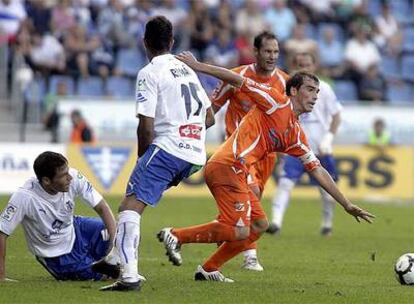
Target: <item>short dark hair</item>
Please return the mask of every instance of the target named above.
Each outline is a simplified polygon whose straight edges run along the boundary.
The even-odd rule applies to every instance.
[[[271,32],[267,31],[263,31],[254,38],[254,46],[256,49],[260,49],[262,47],[263,41],[263,40],[268,39],[272,39],[277,40],[276,35]]]
[[[291,88],[295,88],[298,90],[303,84],[306,78],[313,80],[317,83],[319,84],[319,79],[313,74],[308,72],[304,72],[302,71],[296,73],[287,81],[286,86],[286,92],[287,96],[291,96],[290,92]]]
[[[145,29],[144,39],[146,43],[147,48],[153,51],[169,51],[170,49],[171,42],[173,39],[173,28],[171,23],[166,17],[162,16],[155,16],[149,20],[146,24]]]
[[[52,180],[56,174],[58,168],[68,164],[67,160],[62,154],[49,151],[46,151],[37,156],[34,162],[33,167],[34,171],[40,183],[43,177],[47,177]]]

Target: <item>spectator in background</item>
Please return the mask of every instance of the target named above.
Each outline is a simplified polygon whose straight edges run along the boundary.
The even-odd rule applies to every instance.
[[[238,53],[238,58],[239,60],[238,65],[247,65],[252,63],[255,62],[255,58],[253,49],[251,45],[251,42],[254,38],[254,36],[250,30],[249,29],[245,31],[247,32],[241,32],[237,33],[237,38],[236,36],[235,43],[236,49]]]
[[[91,143],[95,142],[95,140],[92,129],[89,127],[79,110],[73,110],[71,113],[71,119],[73,126],[70,139],[71,143],[79,144],[82,143]]]
[[[297,24],[294,28],[292,37],[285,42],[285,51],[287,55],[287,59],[288,69],[291,70],[293,69],[293,65],[292,60],[296,54],[301,53],[308,53],[317,58],[318,52],[318,46],[315,40],[306,37],[306,31],[305,24]]]
[[[101,46],[101,42],[97,36],[88,37],[85,29],[81,25],[75,24],[70,28],[68,33],[64,40],[64,45],[66,53],[67,64],[69,72],[76,76],[80,74],[83,77],[89,77],[89,69],[90,59],[91,53]]]
[[[377,65],[373,64],[368,68],[367,72],[363,74],[361,80],[359,84],[359,90],[360,94],[359,99],[363,101],[381,102],[386,100],[387,92],[387,84],[385,78],[381,74],[379,70]]]
[[[57,85],[56,94],[50,92],[45,96],[44,103],[45,108],[46,112],[45,116],[43,118],[43,123],[46,130],[50,131],[51,135],[51,143],[59,143],[59,137],[58,131],[60,119],[60,115],[58,112],[57,107],[59,99],[60,99],[67,95],[67,86],[65,82],[58,82]]]
[[[378,118],[374,120],[373,127],[369,132],[368,137],[368,146],[378,150],[378,152],[383,153],[385,152],[385,148],[391,145],[392,145],[391,136],[390,132],[386,130],[386,125],[385,121],[381,118]]]
[[[250,30],[252,38],[261,32],[266,29],[266,24],[259,6],[258,5],[257,0],[246,0],[244,7],[237,11],[236,15],[235,24],[235,28],[238,34],[246,33]],[[249,46],[251,40],[248,40]]]
[[[126,27],[126,25],[124,22],[124,9],[121,2],[118,0],[110,0],[108,6],[101,10],[98,16],[98,30],[105,44],[112,48],[116,52],[119,47],[130,46],[131,41],[128,38]]]
[[[360,4],[355,6],[353,12],[349,21],[348,28],[349,32],[351,35],[355,35],[361,28],[363,28],[367,31],[369,35],[373,34],[375,30],[375,25],[374,21],[368,11],[368,1],[370,0],[361,0]]]
[[[49,34],[44,34],[43,37],[40,33],[36,32],[32,36],[32,42],[31,46],[30,53],[31,66],[36,70],[41,72],[45,76],[55,73],[62,73],[65,69],[66,65],[64,48],[58,40],[53,36]]]
[[[319,44],[320,63],[321,67],[321,73],[325,76],[332,78],[338,78],[343,74],[344,70],[343,60],[344,56],[344,46],[342,42],[335,36],[336,33],[334,27],[324,27],[322,34],[322,39],[318,42]]]
[[[44,0],[33,0],[31,1],[27,1],[27,5],[26,8],[28,16],[31,20],[37,32],[43,35],[50,32],[51,15],[51,11],[46,5]]]
[[[206,51],[206,59],[213,64],[216,65],[222,66],[227,68],[231,68],[237,65],[238,61],[237,50],[236,51],[234,40],[233,40],[231,31],[228,29],[223,29],[217,32],[217,37],[209,46]]]
[[[293,28],[296,24],[296,18],[291,9],[286,6],[286,0],[274,0],[271,8],[267,9],[264,16],[271,29],[276,35],[281,43],[285,41],[291,36]]]
[[[183,8],[177,5],[177,0],[161,0],[159,5],[155,5],[155,6],[150,16],[155,16],[160,15],[164,16],[169,20],[170,20],[174,28],[174,39],[173,52],[184,49],[188,49],[188,40],[186,31],[185,27],[186,19],[191,16],[191,12],[187,13]],[[196,2],[200,2],[204,6],[203,1],[196,0]],[[145,24],[148,20],[147,18],[143,23]],[[143,35],[139,38],[142,40]]]
[[[362,1],[363,0],[336,0],[333,2],[333,6],[335,10],[336,14],[336,20],[341,23],[341,24],[343,28],[347,28],[350,19],[357,8],[361,5]]]
[[[51,24],[51,28],[54,36],[58,38],[62,38],[71,27],[75,25],[76,21],[75,22],[74,12],[70,5],[70,0],[63,0],[58,2],[56,6],[53,7],[52,11]]]
[[[196,55],[196,56],[202,60],[204,60],[206,50],[213,37],[213,29],[212,25],[207,8],[203,1],[193,0],[191,2],[191,7],[188,18],[188,29],[190,37],[190,48]]]
[[[2,17],[0,19],[0,27],[2,31],[9,41],[13,41],[16,37],[21,24],[27,17],[26,11],[23,5],[20,1],[4,0],[0,0],[0,12],[2,13]]]
[[[374,40],[380,49],[386,48],[388,54],[396,56],[400,54],[403,37],[400,25],[391,11],[389,4],[383,3],[381,7],[381,14],[375,18],[375,22],[378,32]]]
[[[335,19],[335,11],[332,4],[338,0],[320,0],[316,1],[312,0],[300,0],[301,3],[307,7],[308,13],[311,17],[311,22],[314,23],[332,21],[336,20]]]
[[[221,1],[220,1],[219,5],[216,11],[213,11],[212,20],[215,32],[217,33],[222,30],[226,29],[232,31],[233,29],[234,12],[233,12],[230,0],[223,0]]]
[[[345,48],[345,52],[344,57],[346,62],[347,68],[347,76],[352,79],[357,87],[359,86],[359,83],[364,73],[366,73],[369,67],[373,65],[378,65],[381,60],[381,56],[377,48],[373,42],[368,39],[369,28],[363,26],[357,30],[355,36],[351,39],[347,41]]]

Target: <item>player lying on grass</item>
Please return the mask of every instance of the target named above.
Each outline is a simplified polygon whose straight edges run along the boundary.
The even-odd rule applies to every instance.
[[[174,263],[181,260],[180,245],[187,243],[211,243],[224,242],[195,273],[195,280],[209,280],[225,282],[234,282],[219,271],[224,264],[239,253],[245,250],[253,242],[257,240],[268,227],[268,222],[260,202],[249,188],[247,178],[250,166],[273,152],[282,152],[298,158],[312,177],[351,215],[355,217],[358,222],[362,219],[370,223],[373,215],[355,205],[342,194],[330,176],[309,147],[306,137],[298,120],[300,114],[312,111],[316,101],[319,88],[319,79],[311,73],[298,72],[287,81],[286,88],[287,97],[272,88],[255,82],[226,69],[198,62],[189,51],[176,56],[193,69],[216,77],[232,85],[249,95],[256,105],[244,118],[238,128],[213,155],[205,166],[205,180],[217,203],[219,214],[215,221],[196,226],[181,228],[163,228],[157,236],[163,242],[170,260]]]
[[[21,222],[29,250],[54,278],[58,280],[100,280],[108,276],[116,279],[119,275],[118,261],[114,260],[100,271],[106,272],[106,276],[93,270],[92,263],[102,258],[111,248],[115,236],[116,224],[112,211],[105,200],[92,186],[85,177],[76,170],[68,167],[67,159],[63,155],[52,152],[44,152],[37,157],[33,166],[36,177],[31,178],[12,195],[7,205],[0,216],[0,281],[8,280],[6,276],[5,262],[6,256],[6,240]],[[101,219],[74,215],[76,197],[80,198],[89,206],[94,209]]]

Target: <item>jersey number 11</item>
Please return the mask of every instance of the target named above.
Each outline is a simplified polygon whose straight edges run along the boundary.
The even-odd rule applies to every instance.
[[[197,102],[198,106],[197,110],[192,114],[195,116],[199,116],[203,105],[197,93],[199,89],[197,84],[191,82],[187,85],[185,84],[181,84],[181,96],[184,97],[185,106],[188,120],[190,116],[192,111],[192,99],[193,99]]]

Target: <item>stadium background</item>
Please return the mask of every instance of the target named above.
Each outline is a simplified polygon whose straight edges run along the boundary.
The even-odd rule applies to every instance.
[[[399,242],[410,243],[409,208],[402,218],[396,205],[411,205],[414,201],[414,25],[413,0],[382,1],[378,0],[295,0],[289,1],[273,0],[197,0],[193,1],[179,0],[111,0],[36,1],[2,0],[0,4],[0,179],[1,208],[7,201],[8,195],[33,174],[31,166],[35,157],[44,150],[58,151],[66,155],[73,166],[81,170],[101,192],[110,197],[114,210],[134,164],[136,152],[135,133],[136,127],[134,95],[135,77],[139,68],[146,64],[142,41],[144,25],[149,16],[161,14],[167,16],[176,27],[174,52],[190,49],[202,60],[229,67],[252,62],[252,37],[263,29],[274,30],[279,39],[281,50],[278,66],[288,71],[290,56],[297,48],[315,52],[321,66],[319,75],[330,82],[344,107],[343,120],[334,147],[340,173],[340,188],[354,200],[386,203],[387,207],[371,206],[367,208],[383,211],[387,223],[377,223],[378,231],[388,240],[399,235],[388,247],[393,249],[385,254],[389,261],[376,266],[389,267],[394,259],[408,247],[397,249]],[[79,109],[95,132],[98,141],[93,145],[80,146],[69,143],[71,125],[69,114],[74,109]],[[194,201],[212,201],[199,174],[167,193],[166,202],[179,201],[184,196]],[[393,145],[381,153],[366,146],[368,134],[376,117],[384,119],[391,134]],[[338,237],[344,237],[338,248],[330,249],[317,238],[298,239],[310,247],[316,244],[322,248],[322,255],[335,254],[344,246],[351,249],[355,241],[346,239],[359,233],[353,230],[349,232],[345,220],[339,214],[337,226]],[[318,192],[303,180],[293,193],[299,218],[318,217],[315,212],[299,206],[318,197]],[[375,49],[379,56],[370,57],[348,48],[358,30],[367,33],[370,50]],[[223,139],[223,110],[216,124],[208,133],[209,154]],[[57,139],[44,124],[44,119],[56,108],[60,116]],[[370,71],[356,77],[348,63],[361,58],[370,62]],[[384,27],[380,17],[382,3],[388,3],[392,17]],[[276,187],[276,171],[265,192],[265,208]],[[204,87],[209,94],[218,82],[214,79],[199,75]],[[390,218],[400,218],[401,222],[394,232],[389,231]],[[368,86],[377,91],[375,98],[364,95],[363,88]],[[287,246],[304,249],[284,239],[277,249]],[[372,229],[361,232],[364,241],[372,238]],[[194,215],[205,212],[204,205],[194,207]],[[299,231],[287,229],[286,235],[301,235]],[[65,86],[65,95],[58,95],[58,86]],[[207,213],[214,216],[214,206],[211,202]],[[168,217],[169,213],[162,207],[161,215]],[[391,274],[382,270],[381,276],[388,278]],[[171,220],[182,219],[179,213]],[[309,253],[316,260],[319,254]],[[265,256],[265,263],[274,260]],[[343,259],[350,258],[345,250]],[[299,227],[307,232],[309,226]],[[293,290],[296,296],[302,291]]]
[[[343,121],[336,141],[341,177],[340,187],[354,197],[374,200],[413,199],[413,180],[414,108],[414,33],[413,2],[408,0],[384,1],[379,0],[273,1],[269,0],[251,1],[118,0],[22,1],[4,1],[0,4],[1,106],[0,192],[10,194],[31,172],[30,166],[37,147],[28,150],[26,143],[39,143],[42,149],[59,149],[68,156],[72,165],[81,169],[106,194],[121,194],[136,155],[135,146],[134,88],[136,71],[146,63],[142,42],[142,36],[146,20],[153,15],[162,14],[167,16],[175,25],[175,41],[174,52],[190,49],[202,60],[229,67],[252,62],[252,37],[263,29],[273,30],[279,38],[281,50],[278,65],[285,70],[289,68],[289,58],[293,52],[306,50],[315,53],[320,63],[319,75],[330,82],[344,107]],[[71,127],[69,115],[73,109],[79,109],[96,134],[97,144],[92,147],[68,146]],[[379,117],[385,120],[395,145],[383,155],[364,147],[374,120]],[[363,89],[369,85],[369,71],[355,77],[352,61],[362,57],[379,71],[371,84],[373,90],[382,89],[375,97],[365,95]],[[53,137],[42,123],[55,107],[60,116],[57,139]],[[207,133],[211,151],[223,138],[222,110],[217,125]],[[198,182],[190,182],[170,194],[209,194]],[[360,53],[352,47],[354,36],[361,31],[367,34],[367,48],[376,50]],[[209,94],[217,84],[216,79],[200,75],[204,87]],[[300,197],[315,196],[316,191],[307,191],[304,185],[293,192]],[[381,18],[384,4],[388,4],[389,18]],[[58,95],[57,86],[65,86],[64,96]],[[272,180],[265,194],[271,194],[275,184]],[[59,142],[60,146],[45,145],[52,141]]]

